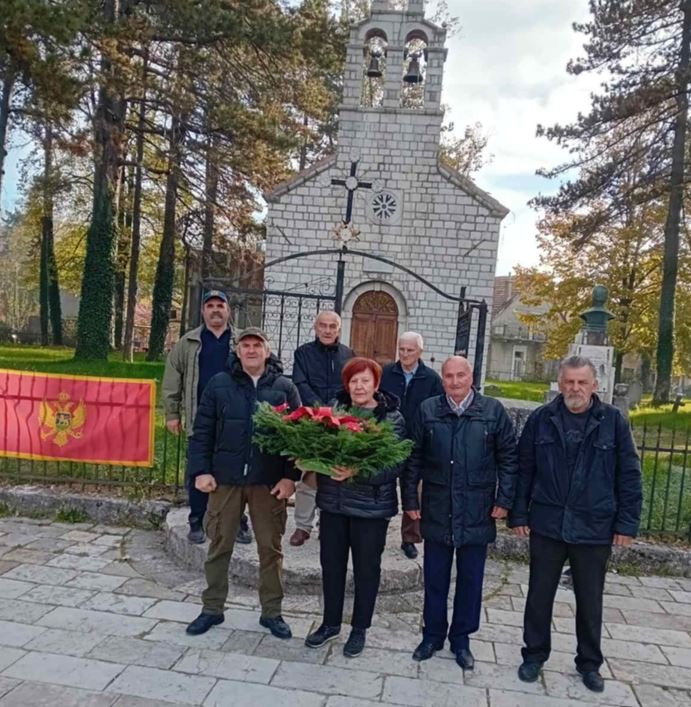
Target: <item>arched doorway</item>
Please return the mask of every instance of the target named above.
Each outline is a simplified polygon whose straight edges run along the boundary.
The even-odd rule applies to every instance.
[[[358,355],[374,359],[382,365],[394,361],[396,357],[398,318],[399,312],[395,300],[387,292],[370,290],[359,296],[353,305],[350,335],[350,345]]]

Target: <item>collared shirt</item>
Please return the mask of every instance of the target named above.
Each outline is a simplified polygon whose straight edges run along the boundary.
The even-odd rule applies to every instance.
[[[474,391],[471,389],[466,397],[458,404],[447,394],[446,398],[449,405],[452,411],[456,413],[457,416],[461,416],[467,409],[472,403],[474,398]]]
[[[415,367],[410,371],[406,371],[401,365],[401,369],[403,373],[405,380],[406,387],[408,386],[415,375],[419,367],[419,363],[416,363]]]

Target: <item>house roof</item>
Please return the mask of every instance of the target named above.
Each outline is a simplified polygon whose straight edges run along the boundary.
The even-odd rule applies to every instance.
[[[472,180],[438,160],[437,165],[439,174],[473,198],[490,211],[492,215],[502,219],[511,211],[487,192],[478,187]],[[265,200],[270,203],[278,201],[282,196],[298,186],[313,179],[333,165],[336,161],[336,156],[332,155],[317,162],[308,168],[299,172],[292,177],[279,184],[272,190],[264,194]]]

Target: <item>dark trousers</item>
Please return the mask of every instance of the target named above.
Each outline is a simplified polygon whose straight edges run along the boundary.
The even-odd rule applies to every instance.
[[[599,669],[603,662],[601,639],[603,596],[606,569],[612,546],[569,544],[533,533],[530,536],[530,579],[524,619],[524,646],[522,653],[524,661],[544,663],[549,658],[551,647],[551,625],[553,605],[564,562],[568,557],[576,600],[577,669],[582,672]]]
[[[422,543],[423,540],[421,535],[420,520],[413,520],[403,511],[401,522],[401,537],[402,543],[411,543],[415,544]],[[418,485],[418,495],[420,491],[421,484]],[[402,481],[401,484],[401,497],[403,492],[402,489]]]
[[[365,519],[321,511],[319,532],[324,602],[324,612],[323,623],[328,626],[341,626],[347,574],[348,556],[352,552],[354,587],[354,606],[351,624],[353,628],[366,630],[370,627],[380,582],[381,570],[381,557],[385,544],[389,519]]]
[[[469,635],[477,631],[480,623],[483,578],[487,551],[487,545],[474,545],[457,548],[433,541],[424,540],[424,587],[423,636],[425,640],[442,645],[448,635],[452,651],[469,647]],[[448,596],[454,555],[456,560],[456,584],[451,627],[448,626]]]

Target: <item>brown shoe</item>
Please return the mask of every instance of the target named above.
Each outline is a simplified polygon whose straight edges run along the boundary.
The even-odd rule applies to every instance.
[[[299,547],[303,545],[310,537],[310,533],[302,529],[299,528],[294,531],[289,541],[291,546]]]

